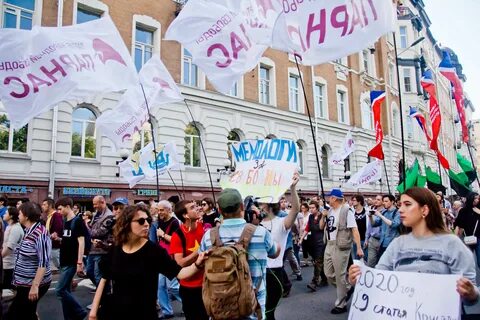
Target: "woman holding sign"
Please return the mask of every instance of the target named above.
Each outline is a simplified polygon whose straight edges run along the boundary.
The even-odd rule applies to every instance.
[[[412,227],[412,233],[396,238],[389,246],[375,268],[383,270],[443,274],[457,274],[464,275],[457,282],[457,291],[464,302],[473,303],[479,299],[479,292],[476,286],[476,274],[475,263],[471,252],[458,237],[446,231],[440,207],[434,193],[425,188],[412,187],[404,192],[401,196],[399,211],[402,223],[407,227]],[[359,265],[352,265],[349,270],[349,281],[352,285],[356,284],[361,272]]]

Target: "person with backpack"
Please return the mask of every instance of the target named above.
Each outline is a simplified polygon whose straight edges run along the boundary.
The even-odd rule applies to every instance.
[[[380,246],[378,256],[379,259],[385,251],[388,246],[394,239],[400,235],[400,225],[401,227],[400,214],[398,213],[398,209],[395,205],[395,198],[392,194],[387,194],[382,197],[383,202],[384,210],[380,211],[375,211],[374,216],[372,214],[369,218],[371,223],[373,227],[381,226],[380,242]]]
[[[198,221],[201,217],[199,213],[199,209],[195,201],[189,200],[182,200],[175,205],[175,215],[181,220],[182,224],[172,236],[170,244],[170,252],[179,266],[183,267],[187,267],[193,264],[199,256],[198,250],[204,234],[204,229],[202,223]],[[182,306],[186,320],[209,320],[202,299],[203,271],[197,273],[192,277],[180,280],[180,296],[182,300]]]
[[[60,237],[52,233],[52,240],[60,241],[60,269],[61,273],[56,288],[56,296],[60,299],[65,320],[79,320],[83,319],[87,316],[87,312],[79,303],[71,293],[72,281],[76,273],[82,273],[84,269],[84,264],[83,259],[85,243],[85,235],[88,231],[81,217],[76,217],[72,209],[73,203],[71,198],[64,197],[57,200],[55,204],[55,209],[61,214],[64,219],[63,233]]]
[[[273,259],[280,256],[280,247],[275,244],[270,233],[266,228],[248,224],[244,218],[244,203],[240,194],[236,189],[227,188],[222,191],[217,199],[219,210],[224,219],[222,225],[212,228],[205,233],[200,246],[200,252],[209,252],[209,257],[206,261],[203,291],[203,300],[209,315],[214,319],[264,319],[266,310],[265,306],[267,297],[266,286],[267,258]],[[227,277],[228,281],[223,281],[230,272],[234,275],[245,274],[250,275],[243,277]],[[223,268],[211,268],[210,265],[219,265]],[[226,290],[226,288],[235,288],[235,290]],[[236,270],[241,272],[231,272]]]

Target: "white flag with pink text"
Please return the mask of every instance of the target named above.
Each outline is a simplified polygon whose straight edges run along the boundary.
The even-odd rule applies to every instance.
[[[138,76],[130,55],[118,31],[108,15],[100,19],[85,23],[63,27],[35,27],[31,30],[7,29],[0,29],[0,90],[0,99],[5,107],[12,126],[18,128],[26,124],[29,120],[63,101],[72,100],[81,101],[87,97],[108,92],[121,91],[138,83]]]
[[[145,92],[145,97],[139,84],[128,89],[114,109],[105,112],[97,119],[96,125],[104,136],[108,137],[114,144],[117,149],[129,146],[131,139],[135,133],[139,133],[149,117],[145,100],[146,98],[151,112],[157,106],[164,104],[182,101],[183,98],[176,84],[168,71],[158,56],[153,56],[141,69],[139,76]]]

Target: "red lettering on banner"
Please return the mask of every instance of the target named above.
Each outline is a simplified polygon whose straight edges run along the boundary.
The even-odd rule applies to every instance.
[[[15,81],[19,83],[23,86],[23,89],[24,91],[20,93],[13,91],[10,92],[10,95],[15,98],[22,98],[26,97],[29,93],[30,90],[28,85],[23,82],[20,78],[11,76],[4,79],[4,85],[8,85],[13,81]]]
[[[375,22],[378,18],[378,15],[375,7],[373,3],[373,0],[368,0],[368,2],[370,6]]]
[[[50,86],[52,85],[52,83],[36,76],[31,73],[27,74],[27,76],[28,79],[31,83],[33,87],[33,92],[36,93],[39,91],[39,87],[43,85]]]
[[[87,66],[85,62],[80,56],[74,55],[74,57],[76,60],[76,61],[79,66],[79,71],[82,71],[82,69],[88,69]]]
[[[307,47],[309,50],[311,41],[311,36],[313,32],[318,31],[320,32],[318,44],[322,44],[325,40],[326,30],[326,12],[323,8],[320,12],[320,20],[319,24],[315,25],[313,24],[314,22],[315,14],[313,13],[309,15],[309,19],[308,20],[306,38]]]
[[[243,39],[238,35],[234,32],[230,32],[230,43],[232,52],[232,56],[229,51],[224,44],[218,43],[212,44],[207,50],[207,57],[211,57],[213,55],[213,51],[217,50],[221,51],[226,60],[225,62],[216,61],[216,66],[220,68],[225,68],[229,66],[233,61],[233,59],[238,60],[239,51],[243,50],[248,51],[251,47],[251,42],[246,33],[243,24],[241,24],[240,27],[246,39]],[[247,41],[248,43],[244,42]]]
[[[232,60],[229,55],[229,53],[228,51],[223,44],[217,43],[210,46],[207,51],[207,57],[211,57],[214,50],[216,49],[220,50],[227,60],[224,62],[223,63],[218,61],[216,62],[216,66],[220,68],[225,68],[229,66],[231,64]]]
[[[54,83],[58,81],[54,76],[55,73],[60,72],[63,77],[65,77],[68,75],[67,74],[63,68],[61,66],[55,59],[51,59],[50,61],[55,67],[51,70],[47,70],[45,66],[42,66],[40,69],[45,75],[51,79]],[[36,92],[35,89],[34,92]]]
[[[232,50],[233,52],[233,57],[234,59],[238,59],[238,53],[243,49],[245,49],[246,52],[249,49],[247,45],[235,32],[231,32],[230,37]]]
[[[59,59],[62,63],[68,67],[68,66],[72,66],[74,67],[76,71],[79,71],[79,67],[77,65],[72,59],[69,55],[65,54],[59,57]]]
[[[353,15],[352,22],[350,30],[348,34],[351,34],[354,30],[356,25],[360,25],[362,27],[364,26],[362,22],[362,21],[359,10],[356,4],[352,0],[352,13]]]
[[[341,36],[343,37],[347,33],[349,16],[348,14],[346,5],[340,5],[342,6],[335,7],[332,11],[330,19],[331,19],[331,23],[332,27],[337,28],[343,28],[343,30]],[[338,20],[339,16],[342,12],[343,14],[343,20]]]
[[[303,53],[304,52],[307,50],[304,43],[303,39],[298,28],[290,25],[287,27],[287,31],[288,33],[290,38],[293,39],[295,34],[298,35],[298,38],[300,42],[302,49]]]

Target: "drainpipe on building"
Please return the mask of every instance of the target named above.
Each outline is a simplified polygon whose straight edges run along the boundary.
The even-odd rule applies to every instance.
[[[53,109],[52,126],[52,140],[50,162],[50,170],[49,179],[48,196],[54,199],[55,177],[56,153],[56,149],[58,128],[58,105],[55,105]],[[58,6],[57,11],[57,27],[61,27],[63,23],[63,10],[64,0],[58,0],[57,5]]]

